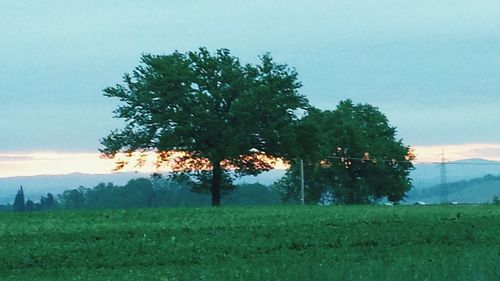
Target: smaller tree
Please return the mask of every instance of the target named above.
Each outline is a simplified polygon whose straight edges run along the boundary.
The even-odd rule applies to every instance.
[[[13,210],[16,212],[23,212],[26,210],[25,205],[25,201],[23,187],[21,186],[16,195],[13,206]]]
[[[494,196],[492,200],[492,204],[495,205],[500,205],[500,198],[498,196]]]
[[[297,151],[296,158],[304,159],[305,187],[305,202],[316,203],[320,202],[324,194],[332,194],[335,202],[343,204],[354,204],[371,203],[384,198],[394,202],[402,200],[411,187],[411,180],[408,175],[413,166],[411,162],[413,155],[411,149],[396,138],[396,129],[390,125],[385,115],[376,108],[367,104],[354,104],[350,99],[339,103],[336,109],[332,111],[311,110],[307,116],[301,120],[297,129],[305,132],[298,135],[297,144],[307,144]],[[284,178],[279,181],[277,186],[284,196],[284,200],[293,201],[298,200],[300,181],[300,169],[297,161],[290,161],[291,166]]]
[[[122,200],[120,191],[121,187],[120,186],[116,186],[112,183],[99,183],[98,185],[90,189],[86,190],[84,195],[85,201],[85,207],[93,209],[108,208],[124,208],[125,206],[121,204]]]
[[[125,186],[121,188],[122,194],[121,199],[125,204],[124,208],[145,207],[152,207],[153,205],[154,193],[153,184],[150,179],[145,178],[131,179]]]
[[[84,186],[80,186],[78,189],[68,190],[65,191],[60,195],[59,196],[62,207],[66,209],[80,209],[84,207],[86,202],[85,197],[85,196],[88,191],[88,189],[83,187]]]
[[[43,210],[47,210],[54,209],[56,206],[56,202],[53,195],[50,193],[49,192],[45,198],[45,196],[41,196],[40,201],[40,209]]]
[[[40,204],[38,203],[36,203],[30,199],[29,198],[26,202],[25,207],[25,211],[29,212],[38,211],[40,210]]]

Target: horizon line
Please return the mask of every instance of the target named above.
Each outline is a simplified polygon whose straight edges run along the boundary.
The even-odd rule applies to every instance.
[[[167,167],[156,168],[152,163],[154,162],[154,157],[150,157],[147,166],[141,167],[136,167],[133,160],[121,170],[114,171],[117,159],[102,159],[101,153],[81,152],[51,152],[43,151],[21,152],[9,152],[5,151],[0,153],[0,178],[19,177],[25,176],[66,175],[75,173],[90,174],[96,175],[101,174],[112,174],[116,172],[131,172],[144,173],[165,172],[169,170]],[[412,163],[417,164],[431,163],[436,164],[441,163],[442,154],[444,154],[446,162],[463,160],[480,159],[494,161],[500,161],[500,143],[467,143],[465,144],[433,145],[411,146],[416,156]]]

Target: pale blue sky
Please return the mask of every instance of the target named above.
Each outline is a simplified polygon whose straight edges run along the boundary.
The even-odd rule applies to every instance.
[[[351,98],[357,102],[367,102],[379,107],[399,130],[399,135],[407,145],[431,145],[471,143],[500,143],[500,30],[500,1],[406,1],[402,0],[336,1],[180,1],[0,1],[0,152],[47,151],[96,152],[101,138],[121,124],[111,116],[117,101],[102,96],[102,89],[120,82],[122,75],[137,66],[141,53],[170,53],[177,49],[183,52],[205,46],[212,50],[223,47],[228,48],[244,62],[255,62],[258,56],[268,51],[279,61],[295,67],[304,86],[301,91],[314,105],[324,109],[333,109],[340,99]]]

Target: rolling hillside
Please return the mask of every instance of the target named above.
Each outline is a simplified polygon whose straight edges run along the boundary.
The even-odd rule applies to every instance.
[[[446,176],[447,182],[454,182],[482,177],[489,174],[494,175],[500,175],[500,161],[496,161],[481,159],[466,159],[464,160],[447,162],[446,167]],[[413,180],[414,185],[417,189],[426,188],[441,184],[441,164],[416,164],[415,166],[415,170],[412,171],[410,176]]]
[[[445,188],[447,192],[447,202],[470,203],[479,203],[490,202],[494,196],[500,196],[500,176],[486,175],[486,176],[469,180],[465,180],[456,182],[448,183]],[[415,189],[410,192],[406,202],[410,203],[420,201],[428,203],[438,203],[441,201],[442,185],[437,185],[427,188]]]

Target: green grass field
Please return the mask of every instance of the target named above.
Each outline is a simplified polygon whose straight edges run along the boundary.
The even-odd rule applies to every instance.
[[[500,208],[496,206],[339,206],[331,207],[309,206],[287,207],[243,207],[155,209],[41,212],[35,213],[0,213],[0,280],[420,280],[500,280]]]

